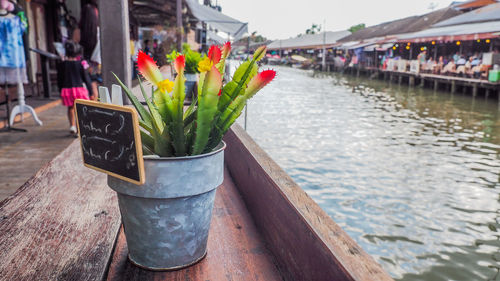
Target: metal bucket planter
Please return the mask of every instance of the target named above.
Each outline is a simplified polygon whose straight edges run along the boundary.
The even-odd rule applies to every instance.
[[[194,73],[195,74],[187,73],[185,75],[186,79],[185,84],[185,90],[186,98],[191,99],[194,97],[192,95],[194,87],[198,81],[198,74]]]
[[[119,205],[129,251],[129,260],[134,264],[140,267],[152,270],[174,270],[189,266],[203,259],[206,254],[206,248],[216,189],[223,182],[225,144],[221,142],[212,152],[194,156],[165,158],[156,156],[144,156],[144,161],[146,181],[144,185],[136,185],[113,177],[108,175],[108,185],[117,192]]]

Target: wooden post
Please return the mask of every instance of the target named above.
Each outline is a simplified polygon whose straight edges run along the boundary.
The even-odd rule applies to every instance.
[[[425,79],[422,77],[421,76],[420,83],[420,87],[423,87],[421,88],[425,87]]]
[[[177,39],[177,48],[179,52],[182,50],[182,40],[183,42],[182,33],[182,0],[176,0],[176,25],[178,30]]]
[[[451,92],[453,95],[456,91],[456,82],[457,81],[453,80],[451,82]]]
[[[415,78],[414,76],[410,76],[409,79],[409,85],[410,87],[414,87],[415,83]]]
[[[475,84],[473,86],[473,92],[472,90],[473,97],[476,97],[477,95],[478,90],[478,86],[479,85]]]
[[[398,84],[401,85],[403,77],[404,76],[400,75],[398,77]]]
[[[490,90],[488,87],[485,91],[485,99],[487,100],[490,94]]]
[[[111,72],[114,72],[127,87],[131,87],[131,63],[130,50],[129,27],[129,18],[128,1],[114,0],[108,0],[104,1],[99,1],[99,15],[100,37],[102,68],[103,86],[110,88],[112,84],[117,82]],[[123,99],[127,104],[128,98],[124,97]]]
[[[438,86],[439,84],[437,79],[435,80],[434,81],[434,91],[437,91],[438,90]]]

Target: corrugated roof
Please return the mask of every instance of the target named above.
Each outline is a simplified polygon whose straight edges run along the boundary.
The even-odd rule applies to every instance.
[[[487,37],[494,36],[498,32],[500,32],[500,20],[498,21],[485,22],[475,23],[469,23],[465,24],[448,26],[440,27],[436,27],[413,33],[401,35],[399,38],[401,40],[416,39],[418,38],[420,42],[423,42],[431,40],[442,40],[446,41],[450,40],[465,40],[464,38],[460,38],[460,36],[469,35],[476,35],[469,40],[478,39],[482,39],[482,37],[489,38]],[[483,33],[486,36],[478,36]],[[469,38],[470,36],[466,37]]]
[[[495,3],[497,4],[492,4],[457,16],[448,19],[435,24],[432,26],[435,27],[454,25],[468,23],[480,22],[500,20],[500,3]]]
[[[458,9],[469,9],[486,6],[487,5],[496,3],[496,1],[494,0],[471,0],[469,1],[462,2],[460,3],[452,4],[453,6],[454,7]]]
[[[215,29],[228,33],[235,38],[236,41],[239,38],[244,34],[248,32],[248,25],[224,14],[216,10],[206,6],[200,4],[195,0],[185,0],[190,10],[194,17],[201,21],[206,23]]]
[[[324,45],[332,45],[336,43],[339,39],[351,34],[349,31],[337,31],[333,32],[329,30],[326,34],[326,38],[324,40],[324,32],[317,34],[308,34],[293,38],[286,39],[280,40],[275,40],[267,46],[269,50],[275,49],[306,48],[311,48],[320,47]]]
[[[382,37],[399,34],[415,32],[428,28],[436,23],[461,14],[462,12],[447,6],[446,8],[440,9],[430,13],[418,16],[413,16],[384,23],[362,29],[340,40],[338,40],[343,42],[359,40],[364,40],[376,37]]]

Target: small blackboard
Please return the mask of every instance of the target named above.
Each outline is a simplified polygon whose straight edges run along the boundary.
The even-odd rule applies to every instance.
[[[76,100],[75,105],[77,118],[77,122],[84,164],[85,166],[108,174],[115,177],[140,185],[144,184],[144,167],[142,153],[142,147],[137,114],[134,109],[126,107],[85,100]]]

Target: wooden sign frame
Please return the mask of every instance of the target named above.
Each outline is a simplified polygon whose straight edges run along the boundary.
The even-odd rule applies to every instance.
[[[89,100],[77,99],[75,101],[75,107],[76,123],[78,127],[78,136],[80,140],[80,145],[82,156],[84,166],[107,174],[125,181],[133,183],[137,185],[143,185],[145,182],[145,178],[144,163],[141,138],[139,126],[138,115],[135,109],[128,107],[111,104],[103,103]],[[84,153],[82,140],[80,132],[81,132],[76,107],[76,103],[80,104],[92,106],[107,109],[131,113],[132,117],[134,136],[136,153],[137,155],[137,163],[139,171],[139,181],[134,180],[104,169],[85,163]]]

